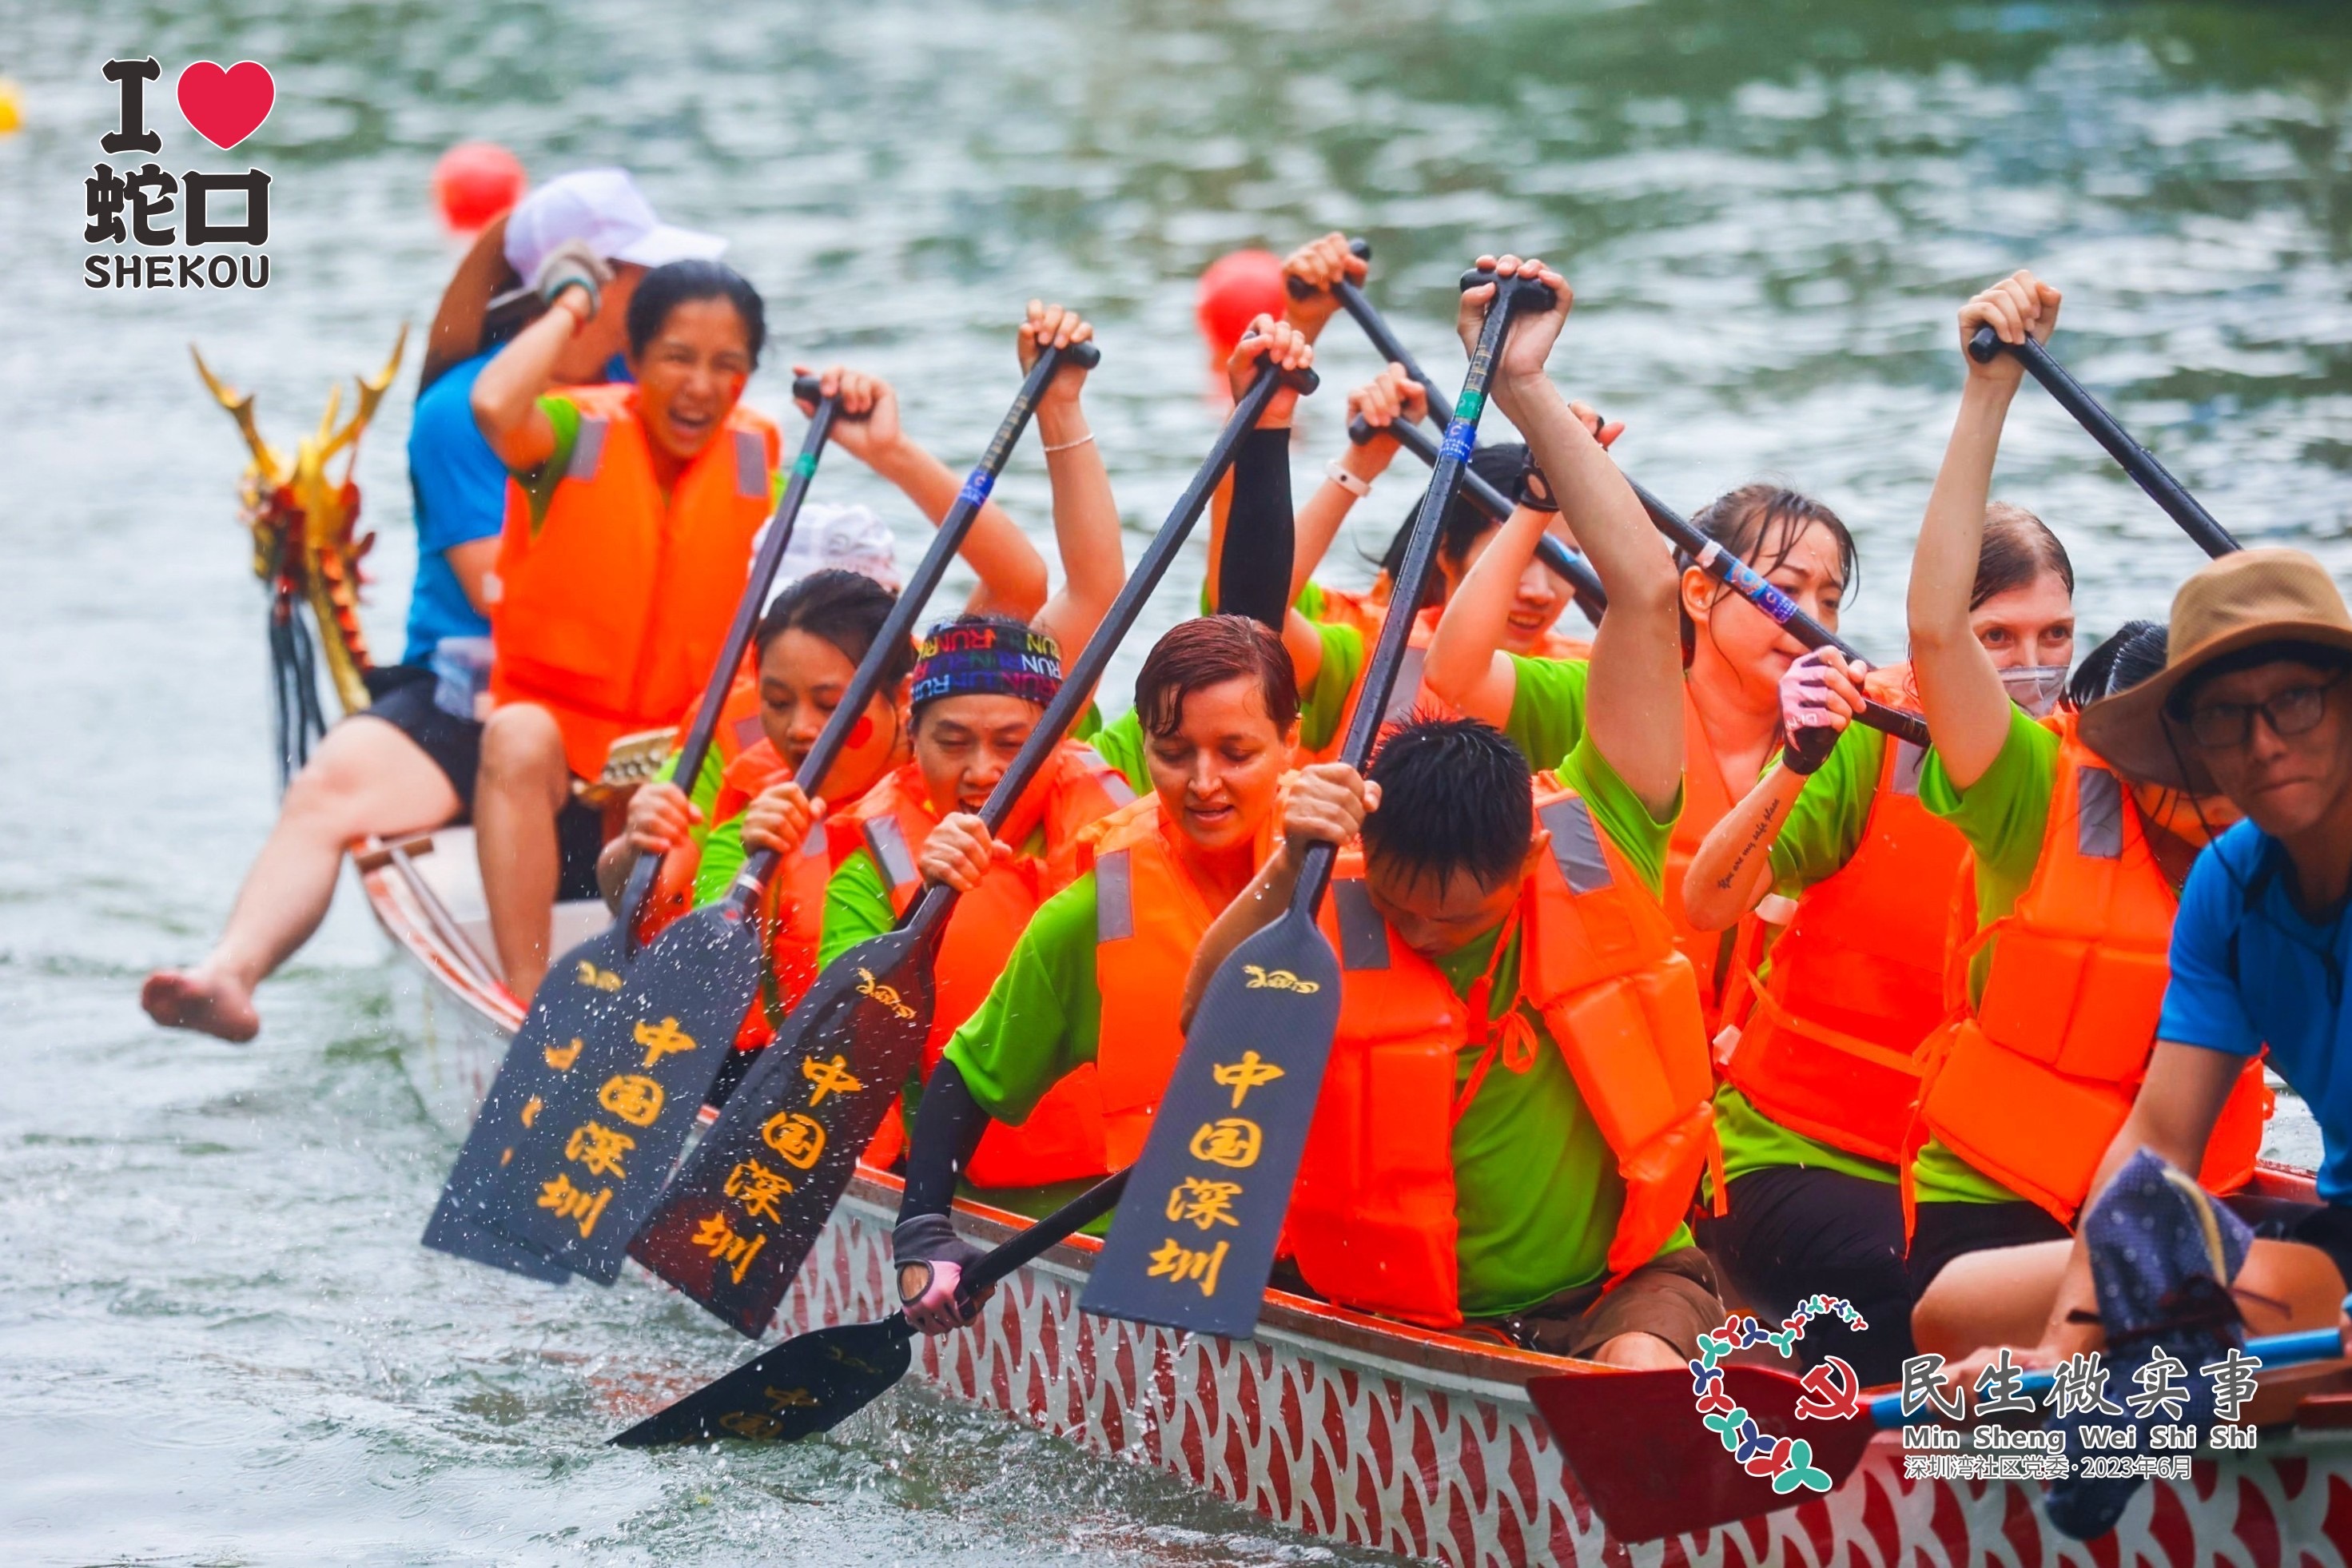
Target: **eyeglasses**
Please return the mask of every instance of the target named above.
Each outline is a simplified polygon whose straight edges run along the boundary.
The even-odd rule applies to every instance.
[[[2253,719],[2259,712],[2274,734],[2283,739],[2304,734],[2317,727],[2325,714],[2326,693],[2344,679],[2346,672],[2340,669],[2322,683],[2287,688],[2259,703],[2210,702],[2198,705],[2187,714],[2187,726],[2198,746],[2212,751],[2243,746],[2251,738]]]
[[[1556,513],[1559,509],[1557,500],[1541,470],[1536,466],[1530,454],[1523,459],[1523,466],[1514,486],[1514,500],[1517,504],[1534,510]]]

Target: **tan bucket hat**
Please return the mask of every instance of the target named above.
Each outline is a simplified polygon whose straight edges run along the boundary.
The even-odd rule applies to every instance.
[[[2084,742],[2130,778],[2206,795],[2218,791],[2186,727],[2169,719],[2166,706],[2183,681],[2219,658],[2266,643],[2304,643],[2352,652],[2352,616],[2338,587],[2317,560],[2300,550],[2273,547],[2243,550],[2213,560],[2189,577],[2179,590],[2171,606],[2166,666],[2157,676],[2090,705],[2080,716],[2080,732]]]

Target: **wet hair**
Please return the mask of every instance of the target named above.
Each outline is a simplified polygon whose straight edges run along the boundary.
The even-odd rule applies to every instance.
[[[2074,572],[2063,545],[2042,520],[2021,507],[2005,501],[1989,504],[1985,515],[1979,558],[1969,606],[1972,612],[1998,595],[2027,587],[2045,573],[2058,575],[2071,597],[2075,588]]]
[[[2214,678],[2277,662],[2288,661],[2304,664],[2331,675],[2352,668],[2352,652],[2325,645],[2287,639],[2256,644],[2214,658],[2180,682],[2166,701],[2167,710],[2177,720],[2186,721],[2196,693]]]
[[[2125,623],[2081,660],[2067,685],[2064,706],[2078,710],[2149,678],[2164,668],[2169,639],[2165,625],[2142,618]]]
[[[652,268],[641,279],[630,300],[625,318],[626,332],[632,356],[640,358],[679,305],[702,300],[723,299],[730,303],[743,326],[751,365],[756,370],[766,339],[763,300],[751,283],[733,269],[710,259],[686,259]]]
[[[1517,877],[1525,859],[1534,826],[1529,766],[1517,747],[1495,728],[1476,720],[1415,715],[1386,736],[1366,776],[1381,789],[1381,807],[1367,816],[1360,833],[1366,854],[1403,873],[1410,885],[1429,878],[1441,887],[1451,873],[1465,870],[1483,888],[1492,889]]]
[[[1439,555],[1458,567],[1475,542],[1486,532],[1499,526],[1471,500],[1465,488],[1458,493],[1444,516],[1439,543]],[[1525,443],[1506,443],[1474,448],[1468,468],[1507,497],[1513,497],[1531,461]],[[1379,567],[1392,581],[1402,570],[1413,527],[1427,499],[1426,487],[1411,506],[1381,558]],[[1423,603],[1435,602],[1426,595]]]
[[[1300,701],[1293,663],[1278,634],[1251,616],[1220,613],[1181,622],[1161,637],[1149,653],[1135,682],[1135,709],[1146,731],[1161,739],[1175,734],[1181,723],[1184,700],[1193,692],[1236,679],[1255,679],[1265,707],[1277,731],[1286,733],[1299,713]]]
[[[1813,523],[1828,529],[1833,540],[1844,587],[1850,592],[1858,580],[1858,550],[1849,529],[1827,505],[1784,487],[1759,481],[1742,486],[1719,497],[1689,521],[1695,528],[1764,576],[1786,563],[1796,543]],[[1684,664],[1689,664],[1696,646],[1697,626],[1685,609],[1680,616]],[[1677,551],[1677,561],[1685,568],[1696,563],[1694,558]]]
[[[776,596],[754,631],[754,646],[762,659],[772,641],[788,630],[801,631],[830,644],[854,665],[862,664],[897,602],[896,595],[870,577],[845,569],[824,569],[803,577]],[[891,651],[883,669],[882,691],[892,692],[912,669],[916,651],[910,639]]]

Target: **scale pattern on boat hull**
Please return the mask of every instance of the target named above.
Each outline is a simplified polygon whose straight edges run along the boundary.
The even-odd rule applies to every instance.
[[[920,1342],[913,1373],[957,1397],[995,1409],[1103,1456],[1151,1466],[1310,1534],[1465,1568],[1550,1563],[1583,1568],[1973,1568],[1977,1565],[2199,1568],[2210,1563],[2352,1568],[2352,1444],[2269,1439],[2254,1461],[2197,1461],[2190,1481],[2150,1483],[2134,1501],[2114,1540],[2086,1546],[2051,1531],[2027,1483],[1907,1480],[1894,1436],[1874,1443],[1853,1479],[1830,1498],[1711,1532],[1629,1548],[1612,1540],[1580,1496],[1527,1401],[1426,1387],[1273,1336],[1234,1344],[1080,1314],[1078,1271],[1049,1263],[1024,1270],[999,1289],[971,1332]],[[820,1239],[781,1315],[786,1334],[889,1311],[889,1190],[863,1177]]]

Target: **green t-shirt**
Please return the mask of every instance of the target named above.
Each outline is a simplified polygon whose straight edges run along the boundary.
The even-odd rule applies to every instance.
[[[1861,845],[1883,768],[1886,739],[1882,732],[1855,723],[1844,729],[1822,766],[1808,779],[1790,807],[1769,855],[1775,892],[1792,899],[1843,868]],[[1760,1169],[1794,1167],[1822,1168],[1869,1180],[1894,1184],[1899,1174],[1894,1166],[1854,1154],[1794,1131],[1769,1119],[1727,1082],[1718,1086],[1714,1100],[1727,1180]]]
[[[1537,771],[1556,767],[1578,747],[1584,735],[1590,667],[1588,660],[1561,660],[1511,655],[1516,675],[1513,704],[1502,730]]]
[[[1623,1198],[1622,1178],[1559,1051],[1541,1050],[1528,1074],[1492,1070],[1454,1131],[1461,1298],[1465,1313],[1492,1316],[1511,1312],[1601,1277]],[[1091,872],[1046,902],[1033,918],[987,999],[945,1047],[979,1104],[1000,1121],[1025,1120],[1051,1086],[1097,1055],[1102,1003],[1096,975],[1097,889]],[[1560,763],[1560,777],[1583,795],[1599,823],[1654,897],[1660,892],[1672,816],[1658,822],[1594,747],[1580,746]],[[1465,994],[1493,952],[1491,937],[1447,956],[1437,967]],[[1546,1170],[1531,1173],[1527,1151],[1546,1146],[1559,1152]],[[1495,989],[1507,998],[1517,959],[1511,954]],[[1479,1052],[1465,1044],[1458,1069],[1464,1082]],[[1668,1247],[1689,1245],[1687,1231],[1678,1230]]]
[[[1955,787],[1934,748],[1929,749],[1920,774],[1920,801],[1930,812],[1953,823],[1974,853],[1979,930],[2012,910],[2038,866],[2057,778],[2059,736],[2020,709],[2012,707],[2009,735],[1988,771],[1965,792]],[[1978,1171],[1936,1140],[1929,1141],[1913,1165],[1920,1202],[2016,1202],[2018,1195]],[[1979,996],[1991,956],[1990,942],[1970,963],[1970,997]]]

